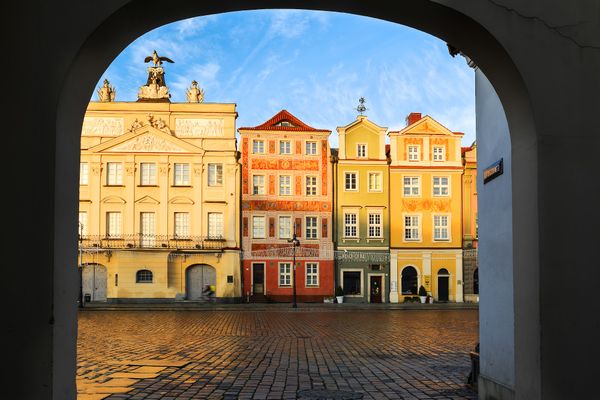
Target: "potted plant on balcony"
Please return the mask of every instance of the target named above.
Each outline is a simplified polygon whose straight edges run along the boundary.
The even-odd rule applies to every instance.
[[[341,286],[337,286],[335,290],[335,294],[337,301],[337,303],[343,303],[344,295],[343,289]]]
[[[425,303],[427,298],[427,292],[424,286],[421,285],[419,289],[418,293],[421,303]]]

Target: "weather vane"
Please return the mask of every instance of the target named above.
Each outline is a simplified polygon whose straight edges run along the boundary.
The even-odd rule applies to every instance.
[[[364,104],[366,101],[364,97],[360,97],[359,100],[359,104],[356,109],[360,114],[360,115],[364,115],[363,114],[367,109]]]

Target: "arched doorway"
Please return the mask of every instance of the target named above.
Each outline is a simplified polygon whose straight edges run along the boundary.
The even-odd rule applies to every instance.
[[[82,267],[82,294],[85,302],[103,301],[107,301],[107,269],[105,266],[98,264],[87,264]]]
[[[441,302],[445,302],[449,301],[449,280],[450,276],[447,269],[443,268],[438,271],[437,278],[437,286],[438,296],[437,300]]]
[[[186,270],[186,300],[190,300],[197,301],[204,300],[203,290],[208,285],[216,286],[216,271],[214,267],[206,264],[198,264],[190,266]]]
[[[418,277],[417,270],[411,266],[407,266],[402,270],[401,279],[401,291],[402,295],[417,295],[418,287]]]

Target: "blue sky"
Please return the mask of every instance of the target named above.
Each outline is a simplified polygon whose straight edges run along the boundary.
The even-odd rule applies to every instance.
[[[229,13],[193,18],[172,23],[148,32],[129,45],[111,64],[98,82],[98,87],[106,77],[117,90],[116,101],[136,101],[138,88],[146,82],[147,75],[144,60],[155,48],[160,55],[170,57],[175,63],[164,63],[166,82],[170,89],[172,102],[185,102],[185,91],[195,79],[205,91],[205,102],[236,103],[238,114],[237,127],[258,125],[282,109],[286,109],[312,127],[332,130],[330,141],[333,147],[337,147],[336,127],[349,124],[357,117],[358,98],[365,97],[368,119],[393,131],[404,128],[406,116],[411,112],[420,112],[431,116],[451,130],[464,132],[463,147],[475,141],[475,115],[474,72],[460,56],[450,57],[444,42],[428,34],[400,25],[377,19],[339,13],[296,10],[261,10]]]

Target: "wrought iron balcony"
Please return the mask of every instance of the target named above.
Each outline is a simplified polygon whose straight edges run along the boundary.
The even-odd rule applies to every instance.
[[[81,249],[167,249],[178,250],[182,249],[189,250],[221,250],[226,246],[226,241],[220,237],[185,236],[152,235],[138,234],[129,234],[125,235],[112,236],[90,235],[84,235],[79,237],[79,245]]]

